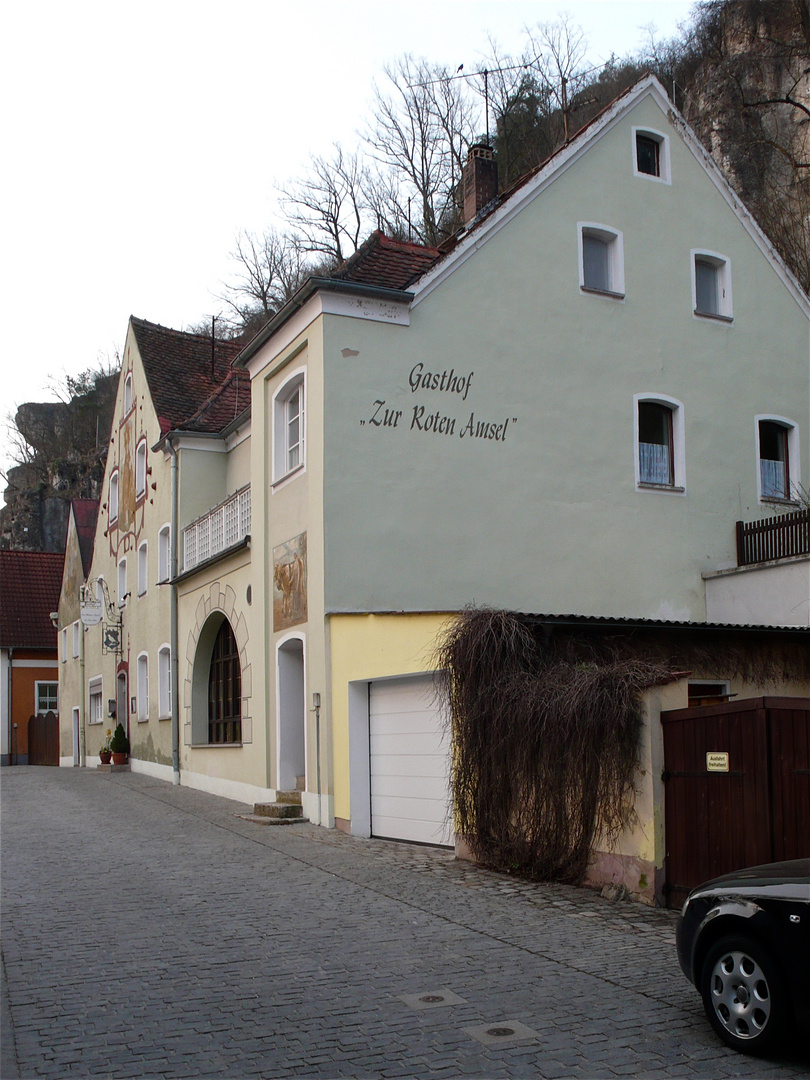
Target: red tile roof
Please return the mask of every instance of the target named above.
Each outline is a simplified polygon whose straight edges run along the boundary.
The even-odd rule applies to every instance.
[[[99,506],[99,499],[74,499],[71,504],[72,511],[76,527],[82,563],[83,572],[86,579],[89,572],[92,558],[94,538]]]
[[[426,272],[441,257],[438,249],[418,244],[391,239],[377,229],[349,259],[344,262],[332,276],[336,279],[395,289],[405,290],[411,282]]]
[[[215,340],[213,358],[211,337],[174,330],[131,316],[131,323],[144,367],[152,399],[159,418],[162,434],[174,429],[211,433],[218,432],[247,408],[250,402],[250,380],[247,372],[232,368],[232,362],[243,346],[240,342]]]
[[[14,551],[0,550],[0,646],[22,648],[57,649],[57,632],[50,621],[50,613],[58,608],[62,579],[64,555],[59,553]]]

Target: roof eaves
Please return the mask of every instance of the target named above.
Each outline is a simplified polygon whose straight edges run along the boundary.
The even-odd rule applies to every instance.
[[[331,292],[391,301],[399,303],[410,303],[415,295],[410,291],[354,282],[328,277],[310,277],[295,294],[243,349],[233,362],[233,367],[244,368],[250,360],[283,325],[313,296],[318,292]]]

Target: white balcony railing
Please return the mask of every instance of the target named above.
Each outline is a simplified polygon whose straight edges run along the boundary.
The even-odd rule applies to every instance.
[[[183,530],[183,573],[190,570],[219,554],[237,545],[251,532],[251,518],[250,485],[246,485],[222,503],[198,519]]]

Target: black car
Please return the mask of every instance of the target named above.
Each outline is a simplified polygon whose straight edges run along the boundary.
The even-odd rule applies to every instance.
[[[686,899],[677,926],[677,946],[680,965],[687,978],[700,990],[707,1018],[721,1039],[734,1048],[747,1053],[760,1053],[774,1047],[794,1023],[810,1031],[810,858],[751,867],[718,877],[694,889]]]

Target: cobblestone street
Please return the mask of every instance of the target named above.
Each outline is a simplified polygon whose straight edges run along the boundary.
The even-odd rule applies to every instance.
[[[2,770],[2,918],[3,994],[2,1078],[131,1077],[668,1077],[806,1077],[808,1065],[791,1049],[783,1060],[749,1061],[721,1046],[707,1026],[697,994],[680,973],[674,949],[675,913],[605,900],[588,890],[516,882],[457,860],[447,851],[350,837],[313,826],[261,827],[240,819],[244,805],[134,774],[101,775],[89,770],[17,767]]]

